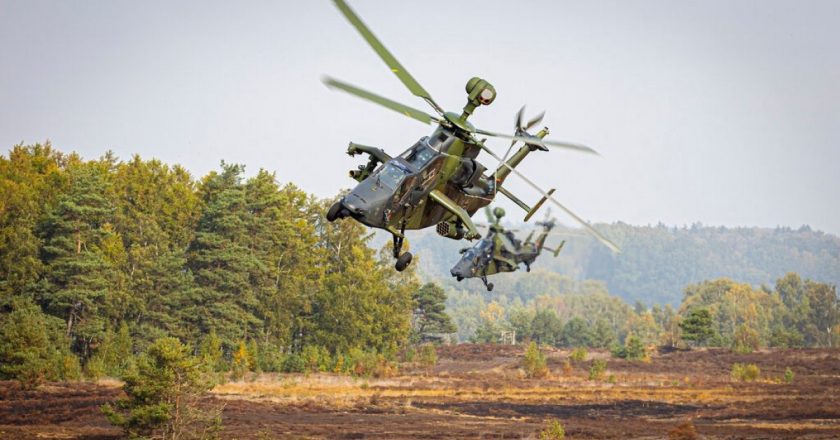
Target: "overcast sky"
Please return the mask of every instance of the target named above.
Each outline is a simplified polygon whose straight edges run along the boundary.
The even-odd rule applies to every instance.
[[[493,83],[499,94],[494,104],[477,110],[472,120],[478,127],[510,133],[516,110],[527,103],[530,116],[545,108],[552,138],[586,143],[601,152],[602,158],[559,150],[531,155],[520,169],[546,187],[557,187],[556,196],[583,217],[598,222],[681,225],[701,222],[708,225],[813,227],[840,234],[840,1],[466,1],[427,0],[420,2],[354,0],[352,6],[421,84],[447,109],[459,112],[465,101],[464,83],[476,74]],[[343,154],[349,141],[379,146],[396,155],[433,128],[350,96],[329,90],[319,80],[326,73],[426,111],[425,103],[410,94],[329,1],[204,2],[0,0],[0,143],[4,153],[13,145],[51,140],[55,147],[94,159],[109,149],[125,160],[134,154],[183,165],[200,177],[223,161],[245,164],[249,175],[263,167],[319,196],[331,196],[355,183],[345,173],[363,160]],[[511,177],[508,187],[528,202],[539,196]],[[501,155],[508,143],[497,141],[491,143]]]

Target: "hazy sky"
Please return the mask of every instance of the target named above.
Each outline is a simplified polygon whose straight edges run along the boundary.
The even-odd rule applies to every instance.
[[[591,221],[746,226],[803,225],[840,234],[840,1],[465,1],[428,0],[421,2],[354,0],[352,6],[414,76],[447,109],[459,112],[465,101],[464,83],[476,74],[493,83],[499,94],[493,106],[479,108],[471,121],[484,129],[511,132],[515,112],[526,103],[531,115],[545,108],[552,138],[581,142],[598,149],[602,157],[557,150],[531,155],[520,168],[585,218]],[[396,155],[433,128],[323,86],[319,78],[326,73],[426,111],[425,103],[410,94],[329,1],[202,2],[0,0],[0,143],[4,152],[14,144],[51,140],[56,147],[94,159],[110,148],[122,159],[135,154],[180,163],[199,176],[218,166],[220,160],[245,164],[250,175],[263,167],[319,196],[331,196],[355,183],[345,173],[363,160],[343,154],[349,141],[379,146]],[[539,196],[511,177],[508,187],[528,202]],[[501,155],[508,143],[497,141],[491,143]],[[485,165],[496,165],[484,155]]]

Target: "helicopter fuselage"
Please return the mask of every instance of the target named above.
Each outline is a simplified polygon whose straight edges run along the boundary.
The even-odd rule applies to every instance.
[[[341,199],[340,203],[350,217],[368,226],[387,230],[401,235],[403,230],[414,230],[449,222],[456,228],[460,227],[458,218],[452,211],[452,207],[443,205],[451,201],[465,211],[470,216],[493,200],[494,192],[494,179],[482,175],[486,168],[475,160],[479,152],[479,147],[460,138],[451,130],[441,126],[430,136],[421,138],[416,144],[401,154],[382,163],[372,172],[361,180],[357,186]],[[433,192],[441,193],[445,198],[437,197]]]

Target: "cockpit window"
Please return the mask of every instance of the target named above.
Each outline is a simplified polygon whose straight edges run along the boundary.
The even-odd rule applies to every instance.
[[[402,156],[406,161],[418,169],[423,167],[436,155],[435,151],[427,146],[427,139],[424,139],[419,142],[411,149]]]
[[[407,173],[407,172],[391,163],[387,163],[381,170],[377,176],[377,182],[382,185],[390,189],[396,189]]]

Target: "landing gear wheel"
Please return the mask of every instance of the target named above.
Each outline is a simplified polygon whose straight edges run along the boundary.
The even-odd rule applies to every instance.
[[[326,219],[330,222],[334,222],[336,219],[343,218],[346,214],[346,209],[342,207],[341,201],[337,201],[330,207],[326,215]]]
[[[458,276],[457,275],[456,280],[459,282],[463,280],[464,278],[462,276]]]
[[[492,291],[494,287],[494,284],[492,283],[488,283],[487,286],[486,285],[488,291]]]
[[[405,270],[411,262],[413,257],[410,252],[406,252],[398,257],[395,265],[395,269],[399,272],[401,272]]]

